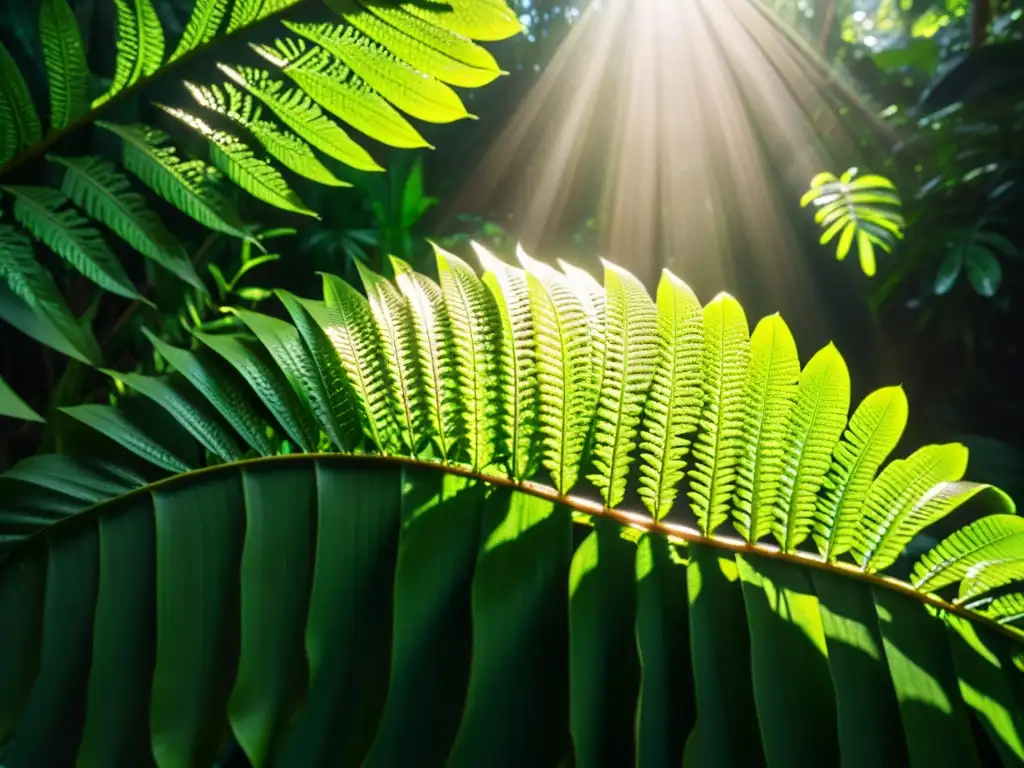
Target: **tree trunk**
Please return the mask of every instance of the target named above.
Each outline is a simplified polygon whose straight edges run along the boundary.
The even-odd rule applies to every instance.
[[[984,44],[987,38],[988,28],[991,20],[992,0],[974,0],[972,4],[971,19],[971,47],[976,48]]]

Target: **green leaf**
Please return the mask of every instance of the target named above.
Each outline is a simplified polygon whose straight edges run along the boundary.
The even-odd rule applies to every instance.
[[[230,134],[214,129],[201,119],[184,111],[157,104],[165,111],[175,117],[206,138],[211,144],[211,158],[217,168],[242,189],[256,198],[281,209],[319,219],[319,215],[308,208],[288,185],[281,173],[269,162],[259,159],[248,146]]]
[[[786,441],[787,448],[780,477],[774,536],[785,551],[791,552],[809,536],[813,524],[818,496],[831,463],[832,453],[845,427],[850,399],[850,380],[846,364],[835,346],[830,343],[813,356],[800,374],[796,400],[789,420]]]
[[[284,26],[291,31],[302,36],[335,56],[347,65],[372,88],[397,107],[414,117],[432,123],[448,123],[470,116],[459,97],[450,87],[400,60],[385,48],[359,32],[351,26],[330,24],[307,24],[284,21]]]
[[[19,151],[40,141],[43,136],[39,118],[28,87],[16,62],[4,45],[0,42],[0,164],[6,163],[17,155]]]
[[[782,488],[782,476],[786,463],[787,429],[789,419],[794,412],[800,368],[797,350],[792,335],[784,321],[776,314],[760,320],[750,339],[750,369],[746,386],[743,440],[743,448],[739,460],[735,494],[734,524],[748,542],[753,543],[770,534],[774,521],[774,513]]]
[[[180,39],[174,51],[168,61],[171,62],[196,48],[206,44],[215,38],[226,14],[230,0],[196,0],[193,6],[191,14]]]
[[[442,461],[446,462],[460,432],[459,421],[461,415],[458,409],[452,345],[452,332],[440,287],[430,279],[413,271],[406,263],[393,256],[390,259],[398,288],[410,305],[410,319],[415,337],[420,375],[424,385],[426,417],[433,442]]]
[[[704,310],[704,345],[702,357],[704,403],[696,439],[692,448],[694,464],[689,470],[690,484],[689,498],[703,535],[709,535],[728,518],[741,455],[744,424],[744,391],[748,373],[750,346],[747,322],[743,309],[735,299],[725,294],[719,294]]]
[[[150,0],[112,0],[117,10],[116,47],[117,51],[114,77],[108,92],[94,100],[91,107],[96,108],[124,89],[153,74],[162,66],[164,55],[164,35],[160,20]]]
[[[233,4],[232,11],[226,32],[230,33],[251,25],[271,15],[286,9],[296,4],[302,0],[237,0]]]
[[[935,592],[962,579],[978,566],[987,563],[1012,559],[1024,559],[1024,519],[1013,514],[997,514],[984,517],[952,533],[918,561],[912,573],[912,582],[917,589],[926,592]]]
[[[497,438],[500,433],[498,409],[502,372],[498,366],[501,338],[501,321],[493,296],[464,261],[434,245],[434,249],[443,299],[451,325],[456,375],[464,405],[465,452],[472,468],[480,472],[494,461]]]
[[[701,382],[701,363],[703,351],[703,321],[701,305],[689,287],[666,269],[662,274],[657,293],[659,355],[656,374],[652,380],[645,404],[640,447],[641,456],[639,496],[654,518],[659,521],[670,511],[677,496],[679,483],[683,479],[687,453],[691,444],[691,436],[698,428],[703,398]]]
[[[225,117],[248,130],[270,155],[288,169],[304,177],[328,186],[341,187],[351,185],[338,179],[321,162],[308,144],[296,135],[263,118],[263,107],[256,103],[253,96],[240,90],[229,82],[219,86],[200,86],[186,81],[185,86],[200,105]]]
[[[856,533],[862,518],[862,505],[878,468],[899,441],[907,421],[908,406],[906,397],[902,387],[888,387],[877,390],[866,397],[852,416],[841,441],[835,446],[831,465],[825,478],[822,495],[818,497],[814,534],[814,538],[821,554],[831,562],[854,546]]]
[[[836,712],[833,705],[834,693],[828,660],[827,642],[817,597],[805,572],[776,561],[737,555],[736,562],[742,584],[750,634],[752,680],[766,759],[769,765],[838,765]]]
[[[210,334],[194,331],[195,337],[229,363],[245,380],[256,394],[258,400],[264,403],[290,437],[306,452],[315,451],[318,443],[317,434],[310,415],[289,384],[284,374],[262,348],[244,336]]]
[[[49,86],[51,128],[55,130],[65,128],[77,118],[89,111],[89,73],[83,41],[76,17],[66,0],[43,0],[40,6],[39,30]]]
[[[591,362],[589,320],[582,304],[569,286],[565,277],[547,265],[536,261],[520,250],[519,258],[527,274],[530,305],[536,341],[536,360],[539,391],[539,429],[542,445],[541,463],[549,471],[557,491],[566,495],[577,482],[583,458],[584,447],[597,396]]]
[[[897,698],[911,765],[950,766],[981,766],[972,737],[969,723],[959,691],[944,627],[931,618],[922,604],[885,588],[872,587],[887,661]]]
[[[324,331],[334,346],[358,402],[358,410],[365,420],[364,429],[378,451],[388,452],[399,441],[398,427],[388,403],[387,369],[382,366],[381,354],[372,314],[366,299],[345,282],[334,276],[323,275],[325,305],[303,302],[304,306]]]
[[[957,247],[952,247],[940,264],[934,283],[933,292],[940,296],[947,294],[955,284],[961,273],[963,264],[963,250]]]
[[[88,279],[105,290],[132,299],[144,300],[131,282],[117,258],[97,231],[70,205],[70,201],[58,191],[44,187],[4,186],[0,188],[15,198],[14,213],[16,219],[36,237]]]
[[[938,519],[934,515],[935,507],[921,501],[929,498],[932,490],[941,484],[955,483],[961,479],[967,467],[968,451],[963,445],[956,443],[945,445],[931,445],[920,449],[906,459],[893,461],[880,474],[872,484],[864,501],[853,550],[859,565],[867,570],[880,571],[892,564],[915,535]]]
[[[143,328],[147,337],[161,356],[195,387],[250,447],[263,456],[273,455],[277,449],[266,433],[266,423],[259,413],[257,402],[224,371],[219,369],[212,361],[201,360],[196,354],[170,345]]]
[[[1019,581],[1024,580],[1024,560],[1015,559],[997,560],[980,564],[967,573],[961,583],[955,603],[959,604],[970,603],[976,598],[986,593]]]
[[[219,68],[235,83],[272,110],[285,125],[314,147],[328,155],[358,170],[369,171],[379,171],[383,170],[364,149],[333,121],[325,115],[322,109],[300,88],[288,88],[280,81],[271,79],[268,71],[249,67],[232,68],[219,63]]]
[[[634,459],[632,455],[637,446],[637,435],[642,415],[644,400],[655,374],[659,357],[658,312],[643,286],[634,276],[608,262],[604,262],[606,302],[605,317],[604,366],[593,429],[593,460],[595,473],[588,477],[602,495],[607,506],[613,508],[619,505],[625,496],[629,467]]]
[[[286,38],[275,41],[274,47],[256,45],[252,48],[265,59],[276,66],[319,105],[367,136],[394,147],[411,149],[431,146],[407,120],[348,66],[327,51],[300,38]]]
[[[218,176],[215,170],[199,160],[184,161],[178,157],[174,146],[166,146],[169,137],[164,133],[143,125],[124,126],[97,120],[96,125],[115,134],[123,140],[123,160],[125,167],[156,193],[187,215],[208,228],[244,239],[250,238],[237,213],[215,187]]]
[[[100,360],[100,349],[88,328],[81,325],[68,308],[49,272],[36,260],[31,244],[24,234],[6,225],[0,225],[0,277],[6,282],[9,292],[0,293],[0,314],[6,321],[45,344],[84,363],[98,365]]]
[[[362,3],[366,10],[396,29],[453,59],[477,69],[486,71],[495,75],[502,74],[493,56],[483,47],[473,43],[469,37],[452,31],[443,26],[428,22],[412,14],[406,8],[366,3]],[[494,7],[502,4],[488,3]],[[366,14],[362,13],[359,18],[365,18]]]
[[[427,399],[421,371],[421,363],[416,330],[413,325],[410,303],[396,286],[357,261],[356,266],[364,286],[380,339],[380,344],[391,387],[390,400],[402,433],[403,442],[410,456],[416,456],[424,443],[427,432]]]
[[[179,473],[188,471],[192,468],[181,459],[174,455],[126,418],[119,409],[112,406],[89,404],[77,406],[59,408],[61,412],[87,425],[148,462],[171,472]]]
[[[979,294],[986,297],[994,296],[1002,282],[1002,268],[999,262],[990,250],[980,245],[972,245],[966,250],[965,264],[968,279],[972,287]]]
[[[129,180],[111,162],[92,156],[70,158],[48,155],[47,159],[66,168],[61,191],[91,217],[104,224],[134,249],[204,293],[206,289],[196,273],[182,245],[163,224],[159,217],[147,204],[142,196],[132,190]]]
[[[528,279],[524,271],[503,262],[474,241],[473,247],[485,272],[482,280],[491,292],[500,314],[502,326],[500,368],[506,373],[502,378],[501,406],[504,450],[508,457],[510,476],[519,480],[530,478],[535,473],[538,461],[538,388],[534,322],[531,314]]]
[[[401,4],[402,9],[414,16],[435,26],[440,27],[467,38],[484,41],[495,41],[502,40],[522,32],[523,28],[512,9],[501,0],[451,0],[444,6],[432,6],[406,2]],[[343,2],[345,0],[327,0],[328,4]],[[365,6],[370,5],[359,0]]]
[[[0,375],[0,416],[41,423],[46,423],[44,419],[37,413],[14,392],[4,379]]]
[[[85,507],[100,503],[113,497],[125,494],[146,483],[144,479],[131,471],[110,463],[80,458],[67,454],[43,454],[27,457],[3,473],[4,478],[38,486],[50,492],[63,494],[78,501]]]

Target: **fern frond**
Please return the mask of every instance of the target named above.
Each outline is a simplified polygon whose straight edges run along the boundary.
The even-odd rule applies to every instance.
[[[474,43],[471,38],[440,25],[428,22],[421,18],[413,15],[403,6],[386,6],[373,3],[364,3],[365,9],[392,27],[404,33],[410,37],[438,51],[442,51],[449,57],[476,69],[503,75],[493,56],[484,48]]]
[[[346,21],[371,39],[384,46],[391,53],[419,72],[445,83],[459,87],[473,88],[485,86],[499,76],[500,72],[496,66],[482,68],[470,65],[448,55],[445,48],[437,48],[381,20],[377,15],[362,11],[342,15]],[[446,38],[437,33],[434,38],[442,37],[440,43],[461,39],[451,34]],[[460,48],[474,47],[483,50],[470,41],[462,38]],[[466,55],[473,56],[470,51],[465,51]]]
[[[593,430],[593,461],[596,472],[589,477],[610,508],[617,506],[625,496],[629,466],[632,462],[645,397],[655,374],[658,357],[658,311],[640,281],[626,271],[604,261],[606,306],[605,315],[605,345],[604,364]]]
[[[594,377],[594,386],[599,392],[604,369],[606,322],[605,314],[607,301],[605,288],[587,271],[559,259],[558,263],[566,278],[568,286],[578,298],[587,314],[592,342],[592,364],[591,371]]]
[[[305,344],[319,372],[333,416],[333,422],[337,427],[337,449],[343,451],[356,451],[362,441],[363,429],[356,396],[342,367],[337,353],[326,334],[297,297],[284,290],[276,290],[276,294],[285,306]]]
[[[117,11],[116,58],[114,78],[110,88],[106,93],[93,101],[93,108],[102,104],[122,90],[134,84],[142,78],[151,75],[161,67],[164,57],[164,34],[160,20],[150,0],[113,0]]]
[[[1014,583],[1024,580],[1024,559],[1009,559],[1007,560],[997,560],[980,564],[968,571],[961,583],[959,591],[954,603],[959,604],[976,604],[979,597],[989,592],[1000,589]]]
[[[251,149],[235,137],[225,132],[214,129],[201,119],[185,111],[157,104],[162,109],[205,137],[211,144],[211,157],[215,166],[243,190],[260,200],[281,209],[319,219],[319,215],[308,208],[288,185],[281,173],[269,163],[256,157]]]
[[[913,585],[922,592],[935,592],[964,578],[968,572],[987,563],[1019,559],[1024,560],[1024,519],[1014,514],[993,514],[980,519],[954,532],[923,556],[914,567],[911,578]]]
[[[252,46],[255,51],[278,68],[323,108],[366,135],[383,143],[400,148],[418,148],[431,146],[407,120],[348,66],[327,51],[300,38],[276,39],[273,48],[261,45]]]
[[[129,279],[117,258],[97,231],[70,205],[70,201],[58,191],[44,187],[4,186],[0,188],[14,197],[14,216],[34,236],[89,280],[105,290],[132,299],[143,299]]]
[[[41,124],[29,89],[17,64],[4,45],[0,42],[0,164],[5,163],[17,154],[20,150],[37,142],[42,138]]]
[[[403,442],[410,456],[417,456],[428,432],[427,423],[426,395],[420,369],[420,355],[408,301],[391,282],[356,261],[356,265],[365,289],[378,332],[385,365],[388,369],[392,408],[399,424]]]
[[[702,356],[703,380],[703,407],[696,439],[692,447],[693,465],[689,470],[690,484],[689,497],[701,531],[705,535],[711,535],[718,526],[727,519],[738,472],[737,467],[741,455],[744,420],[743,396],[749,367],[750,343],[747,321],[743,309],[733,297],[722,293],[704,308],[704,344]]]
[[[386,454],[401,443],[397,425],[389,401],[388,371],[382,365],[382,355],[372,313],[366,299],[346,282],[332,275],[324,274],[323,279],[324,303],[302,302],[304,306],[325,332],[334,346],[358,402],[358,406],[368,436],[378,451]]]
[[[180,242],[168,231],[157,214],[149,208],[142,196],[134,192],[127,177],[118,171],[112,163],[97,157],[68,158],[48,155],[47,159],[64,167],[65,173],[61,189],[64,194],[91,217],[105,225],[134,249],[201,291],[206,291]]]
[[[230,376],[216,366],[212,360],[201,360],[199,356],[187,350],[174,347],[144,328],[144,333],[162,357],[192,385],[217,411],[249,446],[263,457],[276,454],[276,447],[267,435],[266,422],[261,416],[253,397]]]
[[[8,225],[0,225],[0,279],[4,280],[11,292],[21,301],[34,317],[32,328],[9,314],[4,314],[4,319],[48,346],[87,364],[98,364],[101,356],[98,344],[88,328],[79,323],[68,307],[49,272],[36,259],[30,242],[24,233]]]
[[[117,408],[110,405],[86,404],[77,406],[59,408],[61,412],[99,432],[142,459],[169,472],[181,473],[189,471],[194,468],[172,453],[140,429]]]
[[[1010,593],[996,598],[978,612],[984,616],[1001,624],[1016,625],[1024,618],[1024,593]]]
[[[639,466],[639,496],[656,521],[663,519],[671,509],[678,493],[678,486],[684,475],[687,454],[691,444],[689,436],[697,430],[702,410],[701,366],[703,351],[703,309],[689,286],[666,269],[662,274],[657,293],[658,325],[658,356],[657,367],[645,404],[640,446],[641,462]]]
[[[260,20],[297,4],[300,0],[236,0],[233,5],[231,15],[227,29],[229,33],[250,25]]]
[[[74,13],[66,0],[43,0],[40,7],[39,30],[49,89],[50,105],[50,125],[53,130],[62,129],[89,110],[89,71],[80,29]]]
[[[300,405],[300,411],[307,435],[315,438],[317,430],[309,416],[315,416],[315,422],[323,431],[334,446],[343,443],[340,426],[336,420],[333,407],[326,390],[326,383],[298,329],[285,321],[257,312],[236,307],[231,312],[241,320],[269,353],[289,384]]]
[[[530,304],[528,280],[524,271],[505,263],[474,241],[472,245],[485,272],[482,279],[494,297],[501,318],[502,330],[500,367],[503,371],[501,397],[504,451],[508,457],[510,477],[519,480],[529,479],[536,471],[538,460],[537,430],[539,416],[535,336]]]
[[[286,433],[304,452],[316,451],[319,440],[312,419],[281,370],[268,356],[265,350],[247,336],[212,334],[194,331],[193,335],[237,371],[255,393],[259,401],[263,402]]]
[[[581,469],[586,441],[597,400],[597,392],[592,371],[590,322],[583,305],[562,274],[547,265],[533,259],[519,248],[518,257],[527,274],[531,312],[536,340],[539,428],[542,440],[541,462],[550,473],[555,487],[563,495],[569,493],[576,483]]]
[[[863,569],[871,571],[882,570],[893,563],[913,537],[921,530],[937,520],[934,507],[922,506],[918,503],[934,487],[943,483],[953,483],[961,480],[967,467],[968,451],[962,444],[930,445],[920,449],[906,459],[893,461],[879,475],[872,484],[864,501],[853,547],[854,558]]]
[[[215,186],[220,174],[200,160],[185,161],[179,158],[174,147],[167,145],[169,138],[164,132],[141,125],[119,125],[97,120],[97,125],[120,137],[123,143],[123,160],[125,167],[158,195],[201,224],[211,229],[244,239],[251,239],[237,213]]]
[[[906,425],[908,414],[907,400],[902,387],[887,387],[876,391],[867,396],[854,413],[842,438],[834,449],[832,462],[823,484],[823,494],[818,497],[814,533],[814,538],[821,554],[831,562],[853,546],[858,526],[861,521],[862,503],[867,495],[875,473],[897,444]]]
[[[383,171],[382,167],[376,163],[366,150],[356,142],[339,126],[324,114],[320,106],[300,88],[289,88],[281,81],[272,79],[267,71],[250,67],[233,68],[218,63],[219,68],[233,81],[273,111],[282,122],[308,143],[328,155],[356,169],[366,171]]]
[[[188,393],[179,383],[172,380],[138,374],[103,370],[107,375],[118,380],[164,409],[172,418],[214,456],[225,462],[241,460],[243,454],[234,438],[220,423],[204,402]]]
[[[490,292],[465,262],[435,245],[434,249],[442,294],[451,325],[456,373],[463,404],[466,451],[470,465],[479,472],[494,461],[501,430],[499,419],[499,394],[504,386],[500,378],[506,373],[499,368],[501,341],[501,322],[497,307]]]
[[[411,306],[411,319],[419,355],[420,374],[424,383],[426,411],[432,440],[442,461],[447,462],[456,440],[465,430],[459,426],[461,414],[454,369],[452,331],[440,287],[432,280],[416,272],[404,261],[392,256],[391,260],[398,288]]]
[[[213,40],[216,36],[227,12],[231,0],[196,0],[189,19],[178,43],[168,61],[173,61],[188,52]]]
[[[487,0],[480,2],[473,0],[449,0],[444,6],[409,3],[403,3],[401,7],[411,15],[435,26],[447,29],[454,33],[471,39],[483,41],[496,41],[505,39],[524,30],[513,10],[499,0]],[[326,0],[329,6],[333,3],[342,4],[346,0]],[[370,6],[371,2],[359,1],[363,6]]]
[[[352,27],[347,25],[298,23],[285,21],[283,25],[291,31],[302,36],[335,56],[347,65],[365,82],[395,106],[414,117],[432,123],[447,123],[470,117],[458,95],[448,86],[431,76],[419,71]]]
[[[185,85],[193,97],[201,106],[225,117],[249,131],[270,155],[288,169],[315,182],[328,186],[340,187],[352,185],[340,180],[322,164],[308,144],[292,132],[282,129],[274,122],[262,119],[263,107],[257,104],[251,94],[243,92],[230,83],[219,86],[200,86],[186,81]]]
[[[810,534],[815,518],[818,495],[831,464],[833,451],[846,426],[850,403],[850,376],[844,360],[834,345],[830,343],[813,356],[800,374],[796,400],[787,427],[786,448],[780,480],[774,536],[785,552],[793,552]]]
[[[734,525],[749,543],[755,543],[772,531],[788,444],[787,426],[795,404],[800,366],[795,342],[788,327],[779,315],[775,314],[760,321],[750,338],[750,367],[744,400],[743,444],[739,458],[735,495]]]

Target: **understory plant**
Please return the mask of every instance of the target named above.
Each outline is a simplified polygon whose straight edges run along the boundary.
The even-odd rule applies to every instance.
[[[62,409],[84,432],[69,453],[30,457],[0,478],[0,761],[6,766],[212,765],[225,756],[257,766],[364,765],[368,766],[747,765],[1019,765],[1024,758],[1020,579],[1024,576],[1024,524],[1000,490],[964,480],[968,456],[962,444],[928,445],[888,463],[908,420],[908,403],[899,386],[872,391],[851,411],[851,382],[842,355],[830,344],[801,364],[792,334],[778,314],[750,326],[739,302],[722,293],[703,307],[685,283],[666,271],[653,300],[631,273],[606,261],[602,282],[570,264],[558,270],[521,252],[515,267],[478,248],[483,277],[452,253],[436,250],[437,281],[393,259],[394,281],[360,266],[363,291],[326,274],[320,301],[275,292],[289,320],[236,308],[247,333],[197,333],[188,349],[153,340],[174,374],[160,378],[109,372],[141,397]],[[972,521],[921,553],[921,532],[954,512]]]

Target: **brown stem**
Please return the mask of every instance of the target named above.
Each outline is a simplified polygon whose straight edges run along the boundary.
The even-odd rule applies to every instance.
[[[973,0],[971,15],[971,48],[977,48],[984,44],[987,38],[988,29],[991,19],[992,5],[991,0]]]

